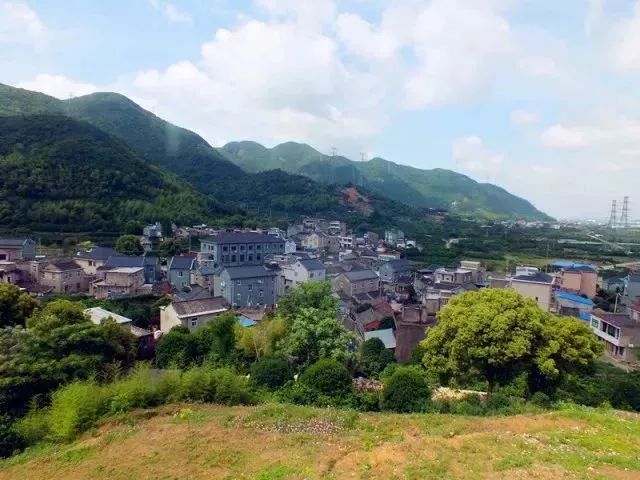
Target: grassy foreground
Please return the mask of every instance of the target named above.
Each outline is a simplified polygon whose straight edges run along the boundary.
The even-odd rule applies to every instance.
[[[120,419],[113,419],[71,444],[38,446],[0,463],[0,479],[249,479],[268,480],[291,479],[440,479],[446,478],[490,479],[640,479],[640,418],[636,414],[572,407],[547,413],[504,417],[470,417],[435,414],[398,415],[390,414],[363,414],[349,411],[270,404],[256,407],[224,407],[212,405],[173,405],[151,410],[139,410]]]

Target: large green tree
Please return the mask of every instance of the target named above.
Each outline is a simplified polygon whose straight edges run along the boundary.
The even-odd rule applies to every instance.
[[[312,363],[322,358],[332,358],[342,362],[352,360],[355,356],[353,345],[355,341],[354,335],[346,329],[338,319],[335,312],[328,311],[316,308],[304,307],[295,313],[291,319],[287,332],[278,344],[279,349],[284,353],[297,358],[298,362],[304,364]]]
[[[338,301],[332,296],[331,285],[328,281],[315,281],[301,284],[297,287],[288,291],[278,302],[278,313],[288,319],[292,318],[296,314],[304,308],[312,308],[324,312],[336,314],[338,307]]]
[[[15,285],[2,283],[0,286],[0,327],[19,325],[24,325],[26,320],[38,307],[38,303],[30,296]]]
[[[126,255],[141,255],[144,251],[142,246],[138,237],[134,235],[123,235],[116,241],[115,249],[119,252]]]
[[[525,376],[531,390],[549,389],[556,385],[566,373],[595,361],[601,352],[601,346],[587,326],[575,318],[559,318],[539,308],[534,300],[525,298],[517,292],[510,290],[483,289],[476,292],[468,292],[455,297],[438,315],[438,325],[430,330],[422,344],[424,351],[423,363],[430,373],[439,377],[442,383],[455,382],[461,384],[479,376],[486,380],[490,392],[495,386],[508,384],[518,376]]]

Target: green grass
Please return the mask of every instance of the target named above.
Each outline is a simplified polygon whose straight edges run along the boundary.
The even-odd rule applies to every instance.
[[[286,405],[274,403],[252,407],[230,407],[211,405],[180,404],[133,412],[129,416],[108,421],[72,443],[35,446],[17,456],[0,462],[0,478],[59,479],[202,478],[287,480],[300,479],[430,479],[453,478],[469,479],[500,478],[577,479],[640,478],[640,456],[637,449],[640,436],[640,416],[624,412],[565,405],[556,410],[508,416],[476,417],[436,414],[402,415]]]

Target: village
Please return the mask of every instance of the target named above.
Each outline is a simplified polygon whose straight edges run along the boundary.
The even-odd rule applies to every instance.
[[[259,323],[285,293],[305,282],[328,281],[340,306],[338,314],[344,326],[356,335],[359,345],[372,338],[379,338],[400,363],[407,361],[415,348],[425,337],[427,330],[437,324],[437,314],[455,295],[484,288],[511,289],[536,301],[541,309],[560,315],[576,317],[585,322],[604,345],[606,358],[616,365],[633,368],[638,366],[635,350],[640,343],[640,266],[633,266],[624,278],[602,278],[598,265],[558,259],[544,269],[518,264],[508,273],[488,272],[479,260],[461,260],[458,265],[421,265],[406,259],[403,253],[407,248],[423,248],[398,229],[387,229],[382,236],[370,231],[360,236],[353,235],[344,221],[306,218],[286,229],[216,229],[205,225],[178,228],[174,225],[166,234],[160,222],[145,226],[139,238],[142,255],[126,255],[110,247],[91,245],[71,255],[39,254],[36,242],[29,238],[0,238],[0,283],[14,283],[33,296],[45,299],[58,296],[91,297],[97,300],[115,300],[138,297],[167,299],[160,308],[160,318],[142,328],[132,319],[99,306],[88,308],[85,312],[96,325],[109,318],[130,329],[147,352],[152,352],[156,342],[173,327],[180,326],[195,331],[223,313],[235,310],[240,325],[250,327]],[[159,245],[169,238],[185,246],[185,252],[164,258],[157,255]],[[598,308],[593,298],[605,291],[614,299],[612,308]]]

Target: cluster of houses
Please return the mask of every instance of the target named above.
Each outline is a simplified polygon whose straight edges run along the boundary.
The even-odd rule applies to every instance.
[[[630,274],[622,283],[602,281],[595,265],[559,261],[550,265],[549,273],[535,267],[519,266],[508,276],[487,273],[480,262],[465,260],[454,266],[435,265],[419,267],[400,255],[401,248],[421,248],[397,230],[387,230],[382,238],[372,231],[358,237],[349,233],[344,222],[310,218],[285,230],[275,228],[260,230],[215,230],[205,226],[175,230],[176,236],[200,234],[198,250],[161,261],[152,255],[125,256],[108,247],[93,247],[70,258],[51,261],[37,256],[33,240],[0,240],[0,282],[16,283],[33,293],[84,293],[99,299],[129,297],[151,294],[172,294],[171,304],[161,308],[159,332],[166,332],[178,324],[194,331],[223,312],[236,311],[240,324],[252,326],[289,290],[306,282],[329,281],[340,306],[340,321],[362,341],[377,337],[403,362],[437,322],[437,313],[457,294],[482,288],[509,288],[535,300],[542,309],[582,319],[606,345],[606,353],[613,359],[630,363],[637,361],[635,345],[640,345],[640,272]],[[596,309],[593,299],[598,288],[616,288],[616,305],[613,313]],[[161,236],[160,225],[145,227],[145,238]],[[103,318],[110,312],[90,311],[90,318]],[[113,317],[124,324],[132,324],[127,318]],[[136,331],[141,338],[150,332]]]

